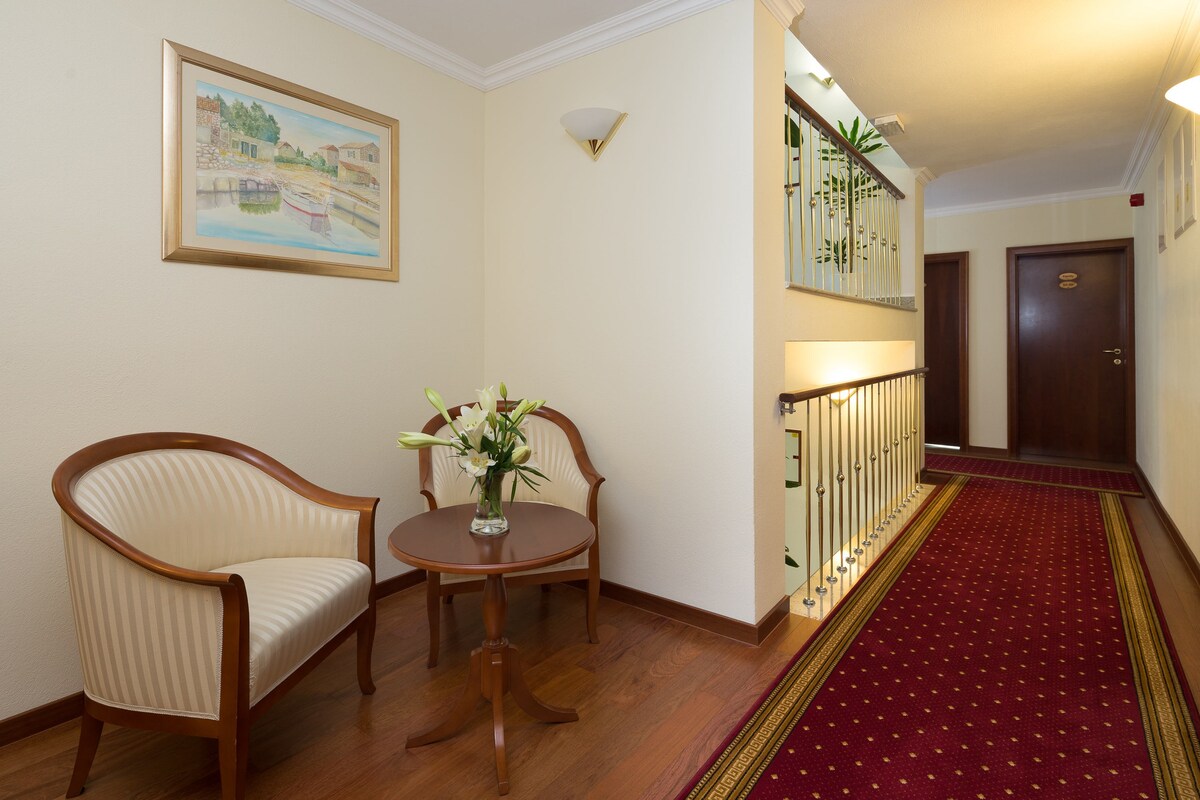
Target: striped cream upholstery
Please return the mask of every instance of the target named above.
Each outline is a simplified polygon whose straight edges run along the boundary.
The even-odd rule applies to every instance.
[[[374,528],[378,498],[337,493],[313,484],[262,452],[223,437],[183,432],[148,432],[119,436],[92,444],[67,457],[56,469],[50,486],[62,512],[64,548],[84,683],[79,743],[66,797],[77,797],[84,787],[106,723],[217,739],[223,799],[242,800],[246,795],[250,725],[346,638],[356,636],[357,685],[365,696],[376,691],[370,665],[376,618]]]
[[[219,665],[222,630],[222,602],[219,589],[181,583],[163,578],[138,566],[93,537],[64,513],[62,517],[67,567],[86,694],[98,702],[122,708],[183,716],[217,719],[219,707]]]
[[[221,567],[213,571],[239,574],[244,579],[249,607],[249,682],[251,707],[281,682],[363,611],[367,608],[372,576],[366,565],[348,558],[272,558]]]
[[[530,415],[522,425],[533,453],[532,463],[551,480],[541,481],[537,492],[519,482],[515,500],[546,503],[570,509],[584,516],[588,515],[589,484],[579,468],[567,435],[559,426],[541,417]],[[435,501],[439,507],[475,502],[475,482],[461,471],[456,458],[435,450],[431,462]],[[585,551],[572,559],[535,572],[542,573],[587,567],[589,553]],[[444,584],[477,579],[480,577],[443,573],[441,579]],[[507,503],[513,477],[509,474],[503,495]],[[449,425],[442,427],[435,435],[441,437],[450,436]],[[521,575],[529,572],[517,572],[509,575]]]
[[[299,495],[250,464],[238,458],[206,450],[180,449],[141,452],[108,461],[90,470],[78,480],[72,495],[85,512],[136,548],[170,564],[205,571],[224,565],[282,556],[356,558],[358,512],[326,507]]]

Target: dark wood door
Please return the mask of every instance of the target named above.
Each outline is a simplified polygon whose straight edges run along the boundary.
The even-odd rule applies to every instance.
[[[926,377],[925,404],[926,414],[925,443],[930,444],[965,447],[969,444],[967,429],[968,398],[967,387],[967,281],[968,253],[929,254],[925,255],[924,322],[925,364],[930,370]]]
[[[1010,449],[1021,456],[1043,456],[1125,463],[1133,456],[1132,291],[1132,239],[1047,247],[1009,249],[1010,336]]]

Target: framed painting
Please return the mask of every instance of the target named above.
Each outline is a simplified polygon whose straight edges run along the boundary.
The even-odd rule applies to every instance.
[[[398,281],[398,121],[393,118],[166,40],[163,44],[163,260]]]

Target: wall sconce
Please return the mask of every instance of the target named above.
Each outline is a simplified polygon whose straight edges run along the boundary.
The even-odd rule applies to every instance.
[[[817,67],[816,70],[808,73],[811,77],[827,89],[832,88],[836,80],[822,67]]]
[[[616,132],[628,115],[615,110],[603,108],[584,108],[568,112],[559,120],[570,136],[576,140],[593,159],[597,160]]]
[[[830,395],[831,401],[838,407],[842,406],[856,391],[856,389],[852,388],[832,393]]]
[[[1195,76],[1173,86],[1165,94],[1166,99],[1195,113],[1200,113],[1200,76]]]

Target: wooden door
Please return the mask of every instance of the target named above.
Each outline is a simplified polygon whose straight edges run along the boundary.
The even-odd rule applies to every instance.
[[[930,369],[925,382],[925,443],[965,448],[969,445],[968,427],[967,287],[968,253],[926,254],[924,261],[924,329],[925,365]]]
[[[1134,457],[1134,420],[1132,239],[1009,249],[1009,446],[1013,454],[1127,463]]]

